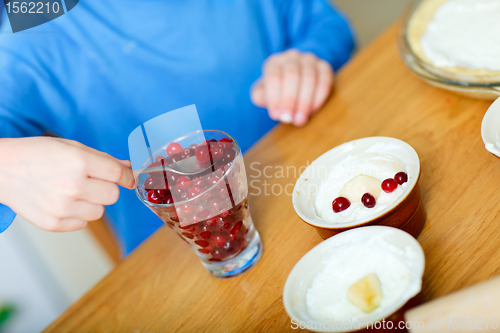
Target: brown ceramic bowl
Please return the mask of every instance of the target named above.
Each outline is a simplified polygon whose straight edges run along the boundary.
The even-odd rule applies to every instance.
[[[367,137],[342,144],[323,154],[309,165],[296,182],[292,197],[293,206],[296,212],[302,220],[316,229],[324,240],[334,235],[354,228],[371,225],[377,225],[394,227],[405,231],[415,237],[419,235],[423,227],[425,219],[425,211],[420,196],[420,190],[418,184],[420,173],[420,162],[417,154],[411,146],[400,140],[388,137]],[[380,211],[355,220],[343,220],[335,222],[326,221],[318,216],[315,206],[317,193],[321,183],[325,180],[333,167],[350,156],[378,156],[388,161],[394,160],[401,170],[408,174],[408,181],[405,185],[403,193],[391,204],[384,209]]]

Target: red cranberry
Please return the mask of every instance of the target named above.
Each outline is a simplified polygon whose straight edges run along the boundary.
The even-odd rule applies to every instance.
[[[398,184],[394,179],[390,178],[385,180],[384,180],[381,185],[382,190],[385,192],[390,193],[394,191],[398,186]]]
[[[205,144],[203,144],[195,148],[195,156],[198,162],[201,163],[206,163],[210,161],[210,154],[208,146]]]
[[[202,248],[202,249],[197,250],[202,253],[209,254],[210,252],[210,250]]]
[[[203,231],[205,232],[201,232],[200,235],[201,238],[206,239],[211,237],[211,232],[209,231]]]
[[[161,164],[161,161],[165,159],[165,157],[161,155],[157,155],[159,156],[156,156],[154,160],[158,163]]]
[[[240,248],[240,246],[239,242],[232,240],[233,241],[229,241],[224,245],[223,249],[229,254],[233,254],[237,252]]]
[[[182,158],[180,154],[172,154],[167,157],[165,161],[165,165],[167,165],[167,166],[173,163],[179,162]]]
[[[216,172],[215,170],[215,175],[219,177],[221,177],[225,174],[226,174],[230,167],[231,163],[230,161],[229,164],[223,164],[217,167]]]
[[[211,226],[215,226],[216,225],[218,220],[218,216],[213,216],[215,217],[212,217],[206,220],[207,225]]]
[[[174,213],[173,211],[170,215],[170,219],[175,222],[179,222],[179,218],[176,211]]]
[[[366,193],[362,196],[361,201],[365,207],[370,208],[371,208],[375,207],[376,203],[376,199],[370,193]]]
[[[156,190],[149,190],[148,193],[148,201],[155,204],[159,204],[161,202],[162,198],[158,196],[157,195],[155,191]]]
[[[168,194],[163,198],[162,203],[163,204],[173,204],[174,202],[173,198],[171,194]]]
[[[179,154],[181,153],[183,149],[181,145],[179,143],[175,143],[175,142],[169,144],[166,150],[166,154],[168,155],[175,154]]]
[[[217,230],[223,231],[231,229],[231,219],[228,217],[224,217],[226,218],[220,218],[217,223]]]
[[[191,225],[179,226],[179,228],[187,232],[194,233],[196,232],[196,229],[197,225],[195,224],[189,224]]]
[[[219,146],[221,146],[223,148],[231,148],[233,147],[233,143],[231,139],[227,138],[223,138],[218,141]]]
[[[338,213],[347,209],[351,204],[349,200],[347,198],[343,197],[337,197],[337,198],[333,200],[332,205],[333,211],[336,213]]]
[[[220,179],[220,178],[216,176],[213,176],[209,178],[208,181],[209,185],[211,185],[211,186],[216,184]]]
[[[217,247],[213,249],[212,249],[211,253],[213,257],[213,258],[209,260],[215,261],[219,261],[225,258],[227,255],[225,251],[222,247]]]
[[[209,213],[209,211],[205,209],[201,211],[197,214],[197,216],[198,218],[203,220],[204,219],[207,217],[208,217]]]
[[[193,150],[199,145],[195,143],[192,144],[188,147],[192,149],[193,149]]]
[[[161,164],[157,162],[153,162],[153,163],[148,164],[147,168],[151,168],[156,167],[161,165]]]
[[[230,214],[231,213],[230,210],[226,210],[228,211],[223,211],[223,212],[219,214],[219,216],[225,218],[223,217],[228,217]]]
[[[194,156],[194,150],[190,148],[185,148],[181,153],[180,155],[182,159],[185,159],[189,157]]]
[[[221,247],[225,245],[227,241],[227,238],[225,234],[223,233],[217,232],[212,235],[211,241],[214,246],[219,246]]]
[[[218,161],[222,159],[224,156],[224,151],[222,147],[217,144],[214,144],[211,148],[211,153],[214,161]]]
[[[144,188],[147,190],[154,189],[155,186],[158,185],[158,179],[156,177],[150,176],[145,180],[144,184]]]
[[[201,188],[202,187],[205,185],[206,179],[204,176],[194,176],[192,179],[192,185],[196,186]]]
[[[232,235],[236,235],[240,230],[242,227],[243,223],[242,221],[238,221],[231,230],[230,234]]]
[[[184,191],[180,188],[176,186],[170,188],[172,195],[177,198],[180,198],[181,196],[185,191]]]
[[[224,160],[225,162],[229,162],[234,160],[236,154],[234,150],[231,148],[227,148],[225,149],[224,150]]]
[[[195,243],[201,247],[207,247],[209,244],[209,242],[205,240],[195,240]]]
[[[165,198],[169,192],[165,187],[165,185],[157,185],[154,189],[154,191],[157,197],[161,199]]]
[[[399,172],[394,176],[394,180],[400,185],[408,181],[408,177],[406,173],[404,172]]]
[[[172,172],[167,172],[167,174],[166,178],[169,185],[171,185],[171,186],[176,184],[177,180],[180,176],[179,174]]]
[[[190,186],[191,185],[191,181],[188,177],[183,175],[178,178],[176,183],[177,187],[181,189],[182,191],[186,191]]]
[[[190,186],[187,190],[187,197],[189,198],[193,198],[200,194],[201,192],[201,188],[196,186]]]
[[[180,200],[178,201],[184,201],[188,199],[189,199],[187,192],[182,192],[179,197]]]
[[[188,202],[189,203],[184,203],[178,206],[178,207],[183,214],[184,216],[190,215],[194,212],[194,208],[192,204]]]
[[[181,234],[187,238],[192,239],[194,238],[194,235],[190,233],[185,232]]]

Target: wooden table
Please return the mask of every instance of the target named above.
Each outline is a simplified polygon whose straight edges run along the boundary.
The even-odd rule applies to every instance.
[[[429,300],[489,278],[500,273],[500,216],[499,211],[500,161],[485,150],[480,135],[481,120],[490,102],[471,99],[438,89],[421,81],[408,70],[399,57],[395,41],[397,27],[393,26],[368,47],[362,51],[339,73],[335,92],[324,108],[303,128],[282,125],[273,130],[245,155],[249,182],[253,181],[249,199],[252,217],[264,243],[264,252],[259,264],[241,276],[225,280],[214,278],[207,273],[192,250],[187,246],[168,228],[161,228],[96,286],[47,328],[47,332],[260,332],[291,331],[290,322],[282,303],[282,290],[286,279],[293,266],[307,251],[322,241],[314,229],[302,222],[294,212],[290,195],[265,195],[264,190],[276,192],[287,184],[289,194],[298,174],[293,173],[292,168],[304,167],[324,152],[344,142],[367,136],[388,136],[401,139],[412,145],[420,156],[422,169],[420,184],[423,202],[427,212],[426,224],[419,238],[427,259],[423,287],[423,298]],[[267,166],[267,176],[259,174]],[[257,188],[263,193],[256,196]]]

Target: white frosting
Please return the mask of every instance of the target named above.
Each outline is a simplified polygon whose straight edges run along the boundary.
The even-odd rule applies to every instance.
[[[339,213],[335,213],[332,208],[332,201],[338,197],[343,186],[351,179],[361,174],[373,177],[381,181],[389,178],[393,178],[395,174],[402,171],[408,174],[408,180],[413,176],[408,171],[406,167],[411,161],[411,157],[403,147],[396,144],[378,143],[373,145],[360,154],[352,155],[348,156],[332,167],[327,177],[320,185],[316,199],[315,206],[317,215],[324,220],[329,222],[336,223],[354,222],[378,214],[391,205],[404,193],[408,183],[400,184],[397,189],[391,193],[381,192],[374,208],[367,208],[360,202],[352,202],[349,208]]]
[[[495,71],[500,70],[500,1],[496,0],[450,0],[441,5],[435,12],[433,17],[421,39],[422,50],[426,57],[437,67],[458,67],[472,69],[485,69]]]
[[[308,311],[312,318],[316,320],[333,319],[337,321],[341,321],[353,319],[353,321],[363,318],[378,318],[385,313],[387,309],[396,304],[403,297],[416,294],[420,288],[419,279],[412,279],[412,266],[417,260],[417,255],[414,250],[408,247],[403,250],[389,243],[386,238],[391,231],[367,238],[354,239],[332,251],[322,262],[323,269],[316,276],[306,294],[306,302]],[[347,297],[347,290],[353,284],[370,273],[375,273],[380,281],[383,295],[383,299],[379,307],[368,314],[350,302]]]

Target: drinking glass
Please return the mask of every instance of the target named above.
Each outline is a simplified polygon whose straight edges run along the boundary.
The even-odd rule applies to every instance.
[[[224,132],[213,130],[201,130],[183,136],[167,143],[159,149],[144,163],[142,172],[139,176],[136,193],[140,200],[182,238],[196,252],[204,266],[212,275],[222,278],[237,276],[250,268],[258,262],[262,253],[262,245],[259,234],[253,224],[249,211],[247,196],[248,188],[244,163],[240,148],[234,138]],[[172,171],[163,170],[148,174],[144,172],[144,168],[170,164],[193,156],[206,167],[213,165],[206,170],[194,175],[184,176]]]

